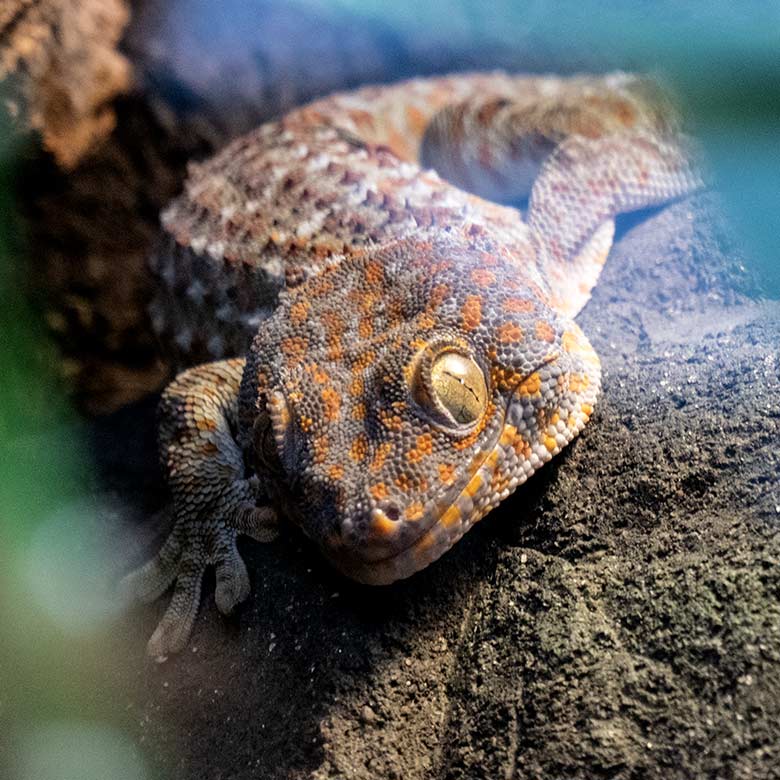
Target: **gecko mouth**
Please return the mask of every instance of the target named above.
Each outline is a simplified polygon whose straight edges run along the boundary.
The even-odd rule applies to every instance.
[[[384,585],[410,576],[437,559],[460,539],[463,534],[499,501],[483,506],[480,496],[486,492],[500,455],[498,446],[499,434],[486,450],[482,450],[471,460],[466,478],[429,502],[422,512],[422,517],[416,521],[400,519],[401,511],[395,503],[374,507],[370,513],[371,535],[358,550],[340,549],[325,551],[334,566],[347,576],[363,584]]]

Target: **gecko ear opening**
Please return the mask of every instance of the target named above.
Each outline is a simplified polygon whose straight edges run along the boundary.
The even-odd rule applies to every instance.
[[[267,463],[280,463],[284,469],[288,470],[295,467],[296,463],[295,454],[295,425],[290,408],[283,393],[279,391],[273,391],[268,396],[266,406],[271,426],[266,428],[266,434],[272,434],[264,436],[260,453]],[[258,421],[263,419],[258,415]]]

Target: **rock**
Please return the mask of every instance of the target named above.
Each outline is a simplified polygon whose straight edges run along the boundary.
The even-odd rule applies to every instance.
[[[129,90],[131,75],[129,62],[118,50],[118,42],[128,21],[129,9],[125,0],[8,0],[0,11],[0,82],[8,78],[13,85],[8,105],[19,129],[40,132],[44,146],[64,169],[71,170],[90,152],[102,143],[115,127],[116,119],[113,100]]]

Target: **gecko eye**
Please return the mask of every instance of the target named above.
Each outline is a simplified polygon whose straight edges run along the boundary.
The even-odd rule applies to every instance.
[[[417,376],[415,392],[416,399],[429,413],[451,426],[470,426],[480,418],[486,409],[488,397],[486,383],[482,369],[472,358],[455,351],[444,351],[423,362]]]

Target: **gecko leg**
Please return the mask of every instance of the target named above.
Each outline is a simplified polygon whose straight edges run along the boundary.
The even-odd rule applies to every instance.
[[[421,144],[422,163],[433,167],[446,178],[485,198],[513,203],[529,196],[527,222],[540,265],[552,292],[551,304],[570,317],[576,315],[587,302],[611,247],[614,231],[614,218],[620,213],[659,205],[698,189],[703,183],[693,164],[687,142],[663,110],[663,97],[644,94],[646,83],[623,73],[600,80],[573,80],[570,85],[559,85],[554,95],[540,94],[535,98],[507,93],[475,95],[462,102],[447,105],[432,118]]]
[[[163,393],[159,413],[160,455],[172,493],[174,526],[162,547],[153,559],[125,577],[121,586],[142,601],[153,601],[173,584],[173,595],[169,606],[147,645],[149,655],[159,657],[182,650],[189,639],[200,602],[202,578],[208,566],[213,565],[216,570],[215,602],[222,613],[228,613],[249,595],[250,585],[246,567],[236,547],[237,535],[246,534],[260,541],[275,539],[276,514],[270,507],[257,506],[259,486],[255,477],[247,478],[241,449],[235,438],[237,419],[237,396],[244,364],[244,360],[230,360],[200,366],[182,373]]]

